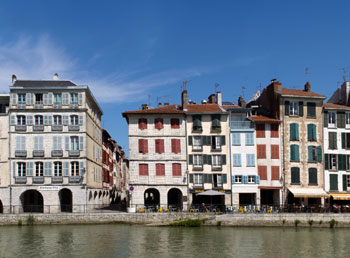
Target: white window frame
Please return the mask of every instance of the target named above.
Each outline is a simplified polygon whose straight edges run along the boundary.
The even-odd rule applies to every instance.
[[[214,140],[213,149],[216,150],[220,150],[221,148],[221,136],[214,136]]]
[[[40,105],[44,104],[43,103],[43,94],[41,93],[37,93],[33,94],[35,95],[35,104]],[[39,96],[41,96],[41,100],[39,100]],[[38,97],[38,101],[37,99]]]
[[[203,166],[203,156],[201,155],[193,155],[193,164],[194,168],[202,168]]]
[[[346,112],[345,115],[345,120],[346,128],[350,128],[350,113],[348,112]]]
[[[221,168],[222,166],[221,155],[212,155],[212,167],[215,168]]]
[[[215,180],[213,177],[213,183],[214,187],[222,187],[223,185],[223,175],[221,174],[214,174],[214,177],[216,177],[216,186],[215,184]]]
[[[17,115],[17,125],[26,125],[26,116],[22,115]]]
[[[35,115],[34,118],[34,125],[43,125],[44,123],[43,119],[44,121],[43,115]]]
[[[248,175],[248,184],[255,184],[256,176],[252,175]]]
[[[79,119],[78,115],[71,115],[70,118],[70,124],[73,125],[79,125]]]
[[[58,161],[55,161],[54,164],[54,176],[59,177],[57,176],[61,177],[63,172],[62,167],[62,162]]]
[[[203,185],[203,174],[193,174],[193,184],[196,185]]]
[[[62,116],[60,115],[54,115],[53,118],[53,125],[62,125]]]
[[[18,95],[18,104],[26,104],[26,94],[24,93],[20,93],[16,94]]]
[[[199,136],[193,136],[193,150],[202,150],[203,141],[203,137]]]
[[[242,176],[241,175],[237,175],[236,177],[235,175],[235,182],[234,183],[238,184],[242,184]]]
[[[70,103],[73,104],[78,104],[78,93],[70,93]]]
[[[77,136],[70,136],[70,145],[71,149],[69,150],[79,150],[79,137]]]
[[[335,154],[330,154],[329,158],[330,160],[329,166],[330,165],[329,169],[332,170],[337,170],[337,155]]]
[[[42,162],[35,162],[35,176],[39,177],[43,177],[44,175],[44,163]]]
[[[328,127],[335,128],[336,126],[336,112],[329,112],[328,115]]]
[[[25,177],[26,175],[26,163],[24,162],[18,162],[17,165],[17,176],[21,177]]]
[[[298,116],[298,102],[290,102],[289,107],[289,115],[292,116]]]
[[[62,104],[62,93],[55,93],[53,94],[54,96],[54,104]]]
[[[79,162],[75,161],[71,162],[71,176],[79,176]]]

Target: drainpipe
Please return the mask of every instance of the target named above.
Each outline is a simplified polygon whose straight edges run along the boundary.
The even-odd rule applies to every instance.
[[[230,168],[230,176],[229,180],[231,189],[231,206],[233,206],[233,190],[232,173],[232,168],[233,166],[231,160],[232,152],[231,154],[232,149],[231,138],[231,131],[230,127],[231,117],[231,112],[229,112],[229,119],[228,117],[229,122],[228,126],[229,130],[228,141],[229,150]]]
[[[12,213],[12,181],[11,172],[13,168],[11,166],[11,160],[10,155],[11,157],[11,145],[10,128],[10,110],[8,113],[8,154],[9,172],[9,199],[10,209],[10,213]]]
[[[285,116],[284,110],[282,110],[282,145],[282,154],[283,163],[282,161],[283,179],[283,183],[282,200],[282,201],[285,206],[288,202],[287,203],[286,188],[286,181],[285,176],[286,178],[285,163],[285,130],[284,126]]]
[[[187,137],[188,139],[187,130],[187,117],[185,113],[184,117],[185,125],[185,138],[186,154],[186,172],[187,176],[186,174],[187,182],[187,203],[188,211],[190,206],[189,195],[189,176],[188,159],[188,146]]]

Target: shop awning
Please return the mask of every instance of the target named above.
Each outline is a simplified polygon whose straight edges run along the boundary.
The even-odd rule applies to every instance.
[[[350,194],[342,193],[330,193],[330,194],[333,198],[335,200],[350,200]]]
[[[289,187],[288,189],[294,196],[294,198],[316,198],[329,197],[329,193],[328,195],[322,188],[311,188],[293,187]]]

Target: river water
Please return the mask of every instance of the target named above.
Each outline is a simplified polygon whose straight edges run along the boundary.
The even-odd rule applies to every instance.
[[[131,225],[114,225],[39,225],[30,227],[22,226],[0,227],[0,257],[62,257],[66,258],[75,257],[167,257],[194,257],[198,258],[207,257],[262,257],[266,258],[313,257],[350,257],[350,229],[286,228],[246,228],[224,227],[181,228],[161,227],[151,227]]]

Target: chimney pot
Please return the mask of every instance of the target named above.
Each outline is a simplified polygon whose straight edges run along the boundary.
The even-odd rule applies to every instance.
[[[309,81],[307,81],[304,87],[304,91],[309,92],[311,91],[311,85]]]
[[[187,111],[187,107],[188,103],[187,101],[188,95],[187,90],[183,90],[182,93],[181,99],[182,109],[185,111]]]
[[[53,80],[58,80],[59,78],[58,74],[56,72],[53,77]]]
[[[15,74],[13,74],[12,77],[12,83],[14,84],[16,82],[17,78]]]
[[[160,101],[158,104],[159,109],[161,106],[162,108],[162,103]]]
[[[215,94],[211,94],[208,98],[208,103],[213,104],[215,103]]]
[[[147,110],[148,109],[148,105],[146,104],[142,104],[142,107],[141,105],[142,110]]]
[[[218,91],[216,95],[216,103],[221,106],[222,106],[222,95],[220,91]]]

